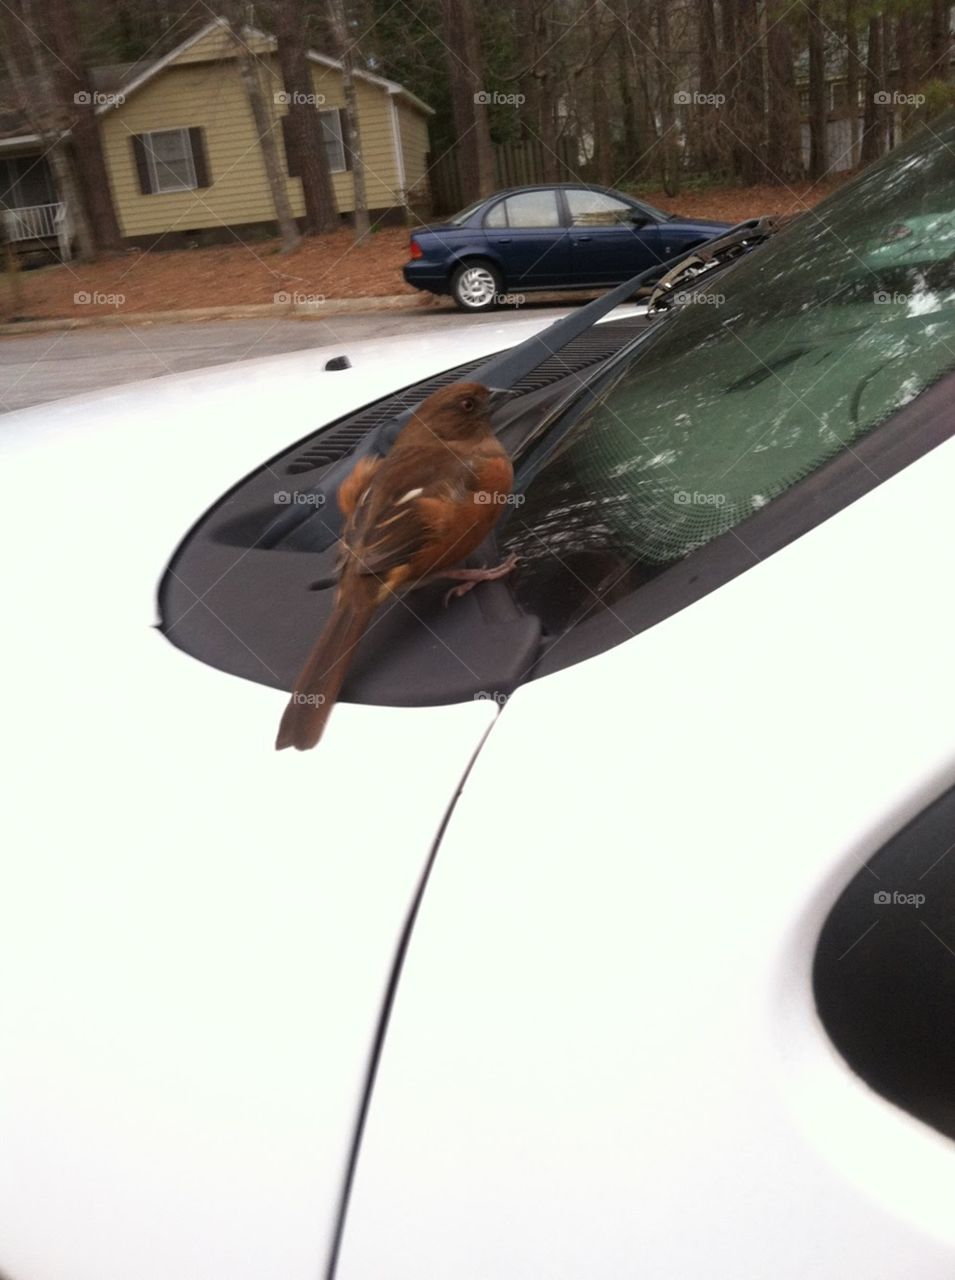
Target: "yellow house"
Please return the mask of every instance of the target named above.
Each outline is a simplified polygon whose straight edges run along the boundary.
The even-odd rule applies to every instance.
[[[260,146],[236,60],[233,40],[224,19],[214,19],[162,58],[146,66],[103,68],[93,76],[102,139],[114,202],[123,234],[132,245],[172,247],[185,242],[231,239],[232,231],[274,225],[275,216]],[[427,203],[428,106],[399,84],[362,70],[355,77],[368,206],[374,222],[404,221],[409,207]],[[52,239],[69,219],[55,194],[35,137],[15,130],[0,138],[0,206],[15,240]],[[310,50],[311,79],[339,212],[345,215],[354,209],[353,177],[340,63]],[[255,55],[255,67],[272,120],[281,161],[289,173],[282,123],[288,103],[271,36],[247,30],[242,38]],[[305,211],[300,179],[289,174],[286,183],[293,214],[300,218]]]

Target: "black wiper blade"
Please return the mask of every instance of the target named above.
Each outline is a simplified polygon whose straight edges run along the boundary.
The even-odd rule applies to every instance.
[[[745,223],[725,235],[704,243],[658,278],[648,300],[648,314],[662,308],[662,304],[673,296],[676,286],[682,282],[696,281],[717,268],[724,266],[776,233],[784,220],[770,217],[755,219],[751,230],[744,230]]]
[[[619,285],[528,339],[492,357],[469,375],[470,380],[508,390],[618,306],[625,304],[641,288],[653,282],[686,260],[685,252],[658,263]],[[385,456],[402,428],[410,419],[417,407],[417,403],[374,430],[350,453],[328,467],[316,484],[300,492],[320,496],[320,500],[298,502],[288,507],[269,524],[256,545],[264,548],[275,547],[301,525],[310,520],[308,547],[315,551],[325,550],[340,537],[342,518],[337,502],[338,489],[361,457],[370,455]],[[760,218],[747,220],[698,247],[693,254],[722,253],[736,245],[767,237],[770,219]]]

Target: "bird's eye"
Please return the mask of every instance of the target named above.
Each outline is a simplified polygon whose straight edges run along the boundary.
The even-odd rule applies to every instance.
[[[471,412],[475,406],[475,401],[473,397],[464,397],[460,402],[460,408],[465,412]]]

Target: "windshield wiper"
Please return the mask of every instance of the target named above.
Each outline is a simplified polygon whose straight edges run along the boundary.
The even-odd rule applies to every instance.
[[[648,315],[664,308],[675,297],[676,286],[682,282],[698,282],[701,277],[728,265],[737,258],[778,231],[785,219],[766,217],[754,221],[756,225],[751,234],[737,235],[738,227],[725,237],[704,243],[658,278],[648,298]]]
[[[618,306],[625,304],[638,290],[680,269],[682,263],[705,256],[704,261],[721,260],[769,237],[777,228],[776,220],[769,218],[749,219],[696,248],[688,260],[685,252],[652,266],[522,342],[490,358],[468,376],[484,385],[508,390]],[[301,493],[317,496],[310,501],[299,501],[283,510],[268,526],[256,545],[273,548],[309,519],[308,549],[322,552],[339,538],[343,519],[337,503],[338,489],[362,456],[387,454],[400,430],[409,421],[417,407],[417,403],[375,429],[347,455],[328,467],[319,481]]]

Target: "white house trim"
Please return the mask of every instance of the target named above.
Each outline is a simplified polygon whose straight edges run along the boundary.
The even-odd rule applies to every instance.
[[[389,91],[388,102],[395,159],[398,190],[402,204],[407,203],[406,176],[398,112],[395,93]]]

